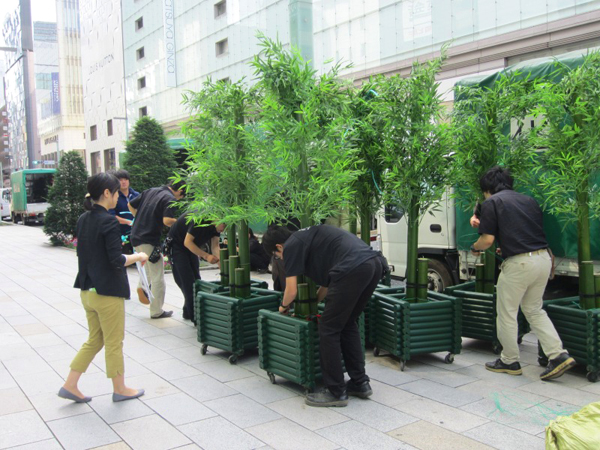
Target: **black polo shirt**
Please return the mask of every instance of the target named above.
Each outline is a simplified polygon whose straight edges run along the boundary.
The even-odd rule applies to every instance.
[[[519,254],[547,248],[548,244],[543,229],[543,219],[542,210],[534,199],[530,197],[512,190],[507,189],[496,193],[484,201],[481,206],[481,215],[479,229],[479,234],[487,234],[495,236],[498,245],[501,249],[504,258]]]
[[[208,221],[203,221],[197,224],[192,220],[188,221],[189,213],[185,213],[180,216],[176,222],[171,228],[169,232],[169,237],[173,238],[173,248],[181,249],[184,248],[184,244],[185,238],[188,233],[194,237],[194,243],[199,247],[210,241],[214,237],[220,236],[212,222]]]
[[[164,225],[163,220],[164,217],[173,218],[175,213],[173,204],[176,200],[174,195],[168,186],[159,187],[148,189],[138,196],[130,200],[130,205],[137,210],[131,233],[130,239],[133,246],[137,246],[143,244],[150,244],[156,246],[160,245],[160,239],[162,230]]]
[[[292,234],[284,244],[283,257],[286,277],[296,276],[304,274],[321,286],[329,286],[333,282],[339,279],[364,262],[379,255],[371,247],[354,235],[342,229],[327,225],[317,225],[300,230]]]

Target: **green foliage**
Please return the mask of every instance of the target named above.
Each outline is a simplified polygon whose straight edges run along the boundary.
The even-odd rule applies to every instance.
[[[524,127],[525,117],[532,112],[533,100],[531,95],[532,83],[528,78],[517,72],[502,74],[493,87],[482,87],[475,85],[466,86],[460,85],[455,88],[455,99],[452,121],[456,144],[456,164],[461,169],[457,173],[456,183],[457,187],[455,198],[457,202],[465,210],[471,210],[477,201],[482,201],[483,197],[479,183],[480,178],[493,166],[500,165],[509,168],[517,183],[524,182],[531,172],[532,136],[534,129]],[[511,133],[511,122],[516,132]]]
[[[75,235],[77,220],[84,211],[83,204],[87,189],[87,174],[84,162],[78,152],[73,151],[63,154],[54,178],[54,182],[48,193],[48,200],[50,204],[44,219],[44,233],[48,235],[53,245],[63,245]]]
[[[355,167],[355,150],[343,136],[346,132],[349,97],[344,91],[344,86],[337,77],[339,65],[319,76],[302,57],[297,49],[285,50],[282,44],[259,35],[261,51],[252,62],[259,80],[258,86],[262,91],[264,96],[260,113],[260,128],[263,134],[262,145],[265,149],[264,164],[271,171],[266,178],[272,191],[267,213],[270,220],[286,220],[293,217],[299,218],[302,226],[315,224],[352,203],[354,192],[353,184],[359,174]]]
[[[536,146],[546,149],[538,154],[539,165],[536,169],[539,188],[544,194],[542,200],[545,207],[550,213],[564,217],[567,223],[577,221],[583,209],[588,210],[592,218],[600,218],[600,188],[594,181],[600,170],[600,58],[600,52],[596,51],[585,56],[582,66],[572,69],[565,65],[557,63],[557,70],[554,75],[561,79],[555,83],[543,82],[536,85],[537,114],[544,117],[544,122],[536,138]]]
[[[214,83],[208,79],[200,92],[186,92],[183,101],[193,115],[182,127],[182,131],[188,142],[189,157],[187,161],[187,202],[197,218],[220,221],[229,225],[241,221],[257,221],[264,218],[265,187],[269,185],[263,179],[267,172],[262,162],[263,157],[261,146],[257,144],[255,119],[259,95],[255,89],[248,89],[242,81],[236,83],[222,82]]]
[[[126,153],[123,168],[129,171],[131,187],[140,192],[151,188],[166,184],[173,175],[176,168],[176,163],[173,150],[168,145],[163,129],[155,119],[148,117],[144,117],[136,122],[130,140],[126,142]]]
[[[435,76],[440,70],[445,57],[443,56],[424,64],[415,63],[410,77],[406,78],[396,75],[386,79],[379,97],[378,108],[385,121],[383,160],[387,169],[383,177],[386,186],[385,199],[386,203],[402,206],[409,216],[409,220],[420,219],[427,210],[439,202],[447,186],[454,182],[453,162],[450,154],[453,149],[449,125],[443,121],[443,108]]]

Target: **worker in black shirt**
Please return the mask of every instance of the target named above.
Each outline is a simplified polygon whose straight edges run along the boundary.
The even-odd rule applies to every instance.
[[[480,186],[486,200],[481,204],[481,217],[471,217],[471,224],[479,229],[480,238],[471,246],[471,251],[477,255],[491,246],[497,241],[504,259],[497,285],[497,334],[502,347],[501,357],[493,362],[486,363],[487,370],[515,375],[522,375],[519,359],[517,315],[520,307],[549,359],[547,367],[540,376],[543,381],[557,378],[575,365],[575,361],[564,349],[561,341],[552,323],[542,308],[542,298],[552,267],[551,258],[543,229],[542,212],[535,199],[513,191],[513,180],[508,170],[497,166],[487,171],[480,181]]]
[[[211,264],[219,263],[219,237],[225,228],[225,224],[217,224],[207,221],[197,223],[191,218],[189,213],[183,213],[171,228],[168,236],[171,240],[171,260],[174,278],[184,296],[183,319],[192,321],[195,325],[193,294],[194,282],[200,278],[198,257],[202,258]],[[210,241],[211,254],[204,251],[201,247]]]
[[[174,208],[175,201],[181,199],[184,195],[184,182],[180,181],[168,185],[145,190],[142,194],[130,200],[128,208],[135,217],[131,231],[130,240],[136,252],[143,252],[149,255],[149,259],[145,266],[146,273],[151,286],[153,300],[150,306],[150,318],[155,319],[167,318],[172,316],[172,311],[163,311],[165,294],[164,267],[163,256],[160,252],[160,242],[162,231],[164,226],[170,227],[176,222]],[[139,282],[137,290],[140,303],[147,304],[151,303]],[[152,259],[155,254],[157,259]]]
[[[310,406],[346,406],[350,395],[366,398],[372,394],[369,377],[365,374],[365,364],[357,321],[388,265],[381,254],[347,231],[327,225],[317,225],[293,233],[285,227],[271,227],[263,237],[263,245],[267,253],[283,260],[286,274],[286,284],[280,312],[287,313],[297,294],[297,275],[306,275],[320,286],[317,294],[319,302],[327,298],[324,311],[319,321],[320,356],[323,379],[326,388],[323,392],[307,394],[305,402]],[[345,383],[340,354],[343,357],[350,381]]]

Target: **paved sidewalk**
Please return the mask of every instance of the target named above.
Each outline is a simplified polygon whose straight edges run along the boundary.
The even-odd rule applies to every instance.
[[[150,320],[147,308],[135,301],[126,302],[126,337],[124,345],[127,384],[147,390],[143,398],[114,405],[111,400],[111,382],[104,374],[104,357],[101,353],[81,380],[81,391],[95,398],[88,404],[75,404],[56,397],[72,358],[87,337],[86,320],[77,289],[72,288],[77,266],[75,251],[50,247],[40,227],[8,225],[0,225],[0,448],[41,449],[225,449],[395,449],[544,449],[544,426],[558,414],[572,412],[600,397],[600,383],[589,384],[582,369],[549,383],[540,382],[535,336],[528,335],[521,346],[524,375],[517,377],[487,372],[482,364],[495,358],[487,344],[466,339],[463,352],[450,366],[443,362],[444,354],[425,355],[409,362],[402,373],[396,360],[386,357],[373,358],[368,351],[367,372],[372,379],[374,394],[370,400],[351,399],[347,408],[318,409],[304,406],[301,388],[281,379],[273,386],[259,367],[256,351],[240,358],[237,366],[228,364],[225,353],[210,348],[207,356],[201,356],[195,329],[181,318],[182,295],[168,273],[166,308],[176,310],[172,319]],[[127,270],[132,288],[138,283],[136,270]],[[217,279],[216,270],[202,272],[203,279]]]

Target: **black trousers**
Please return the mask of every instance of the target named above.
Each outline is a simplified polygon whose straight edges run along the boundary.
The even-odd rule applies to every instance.
[[[184,296],[184,304],[183,311],[186,317],[193,321],[194,319],[194,303],[193,294],[194,284],[196,280],[200,279],[199,266],[199,261],[198,257],[188,250],[184,248],[173,247],[171,254],[171,261],[174,279],[176,283],[181,290]]]
[[[347,372],[353,382],[359,384],[370,380],[365,371],[365,364],[357,321],[373,293],[382,275],[382,263],[378,256],[365,262],[341,278],[331,283],[328,289],[324,312],[319,322],[320,356],[324,385],[336,396],[340,396],[345,389],[345,383],[340,354],[343,357]]]

